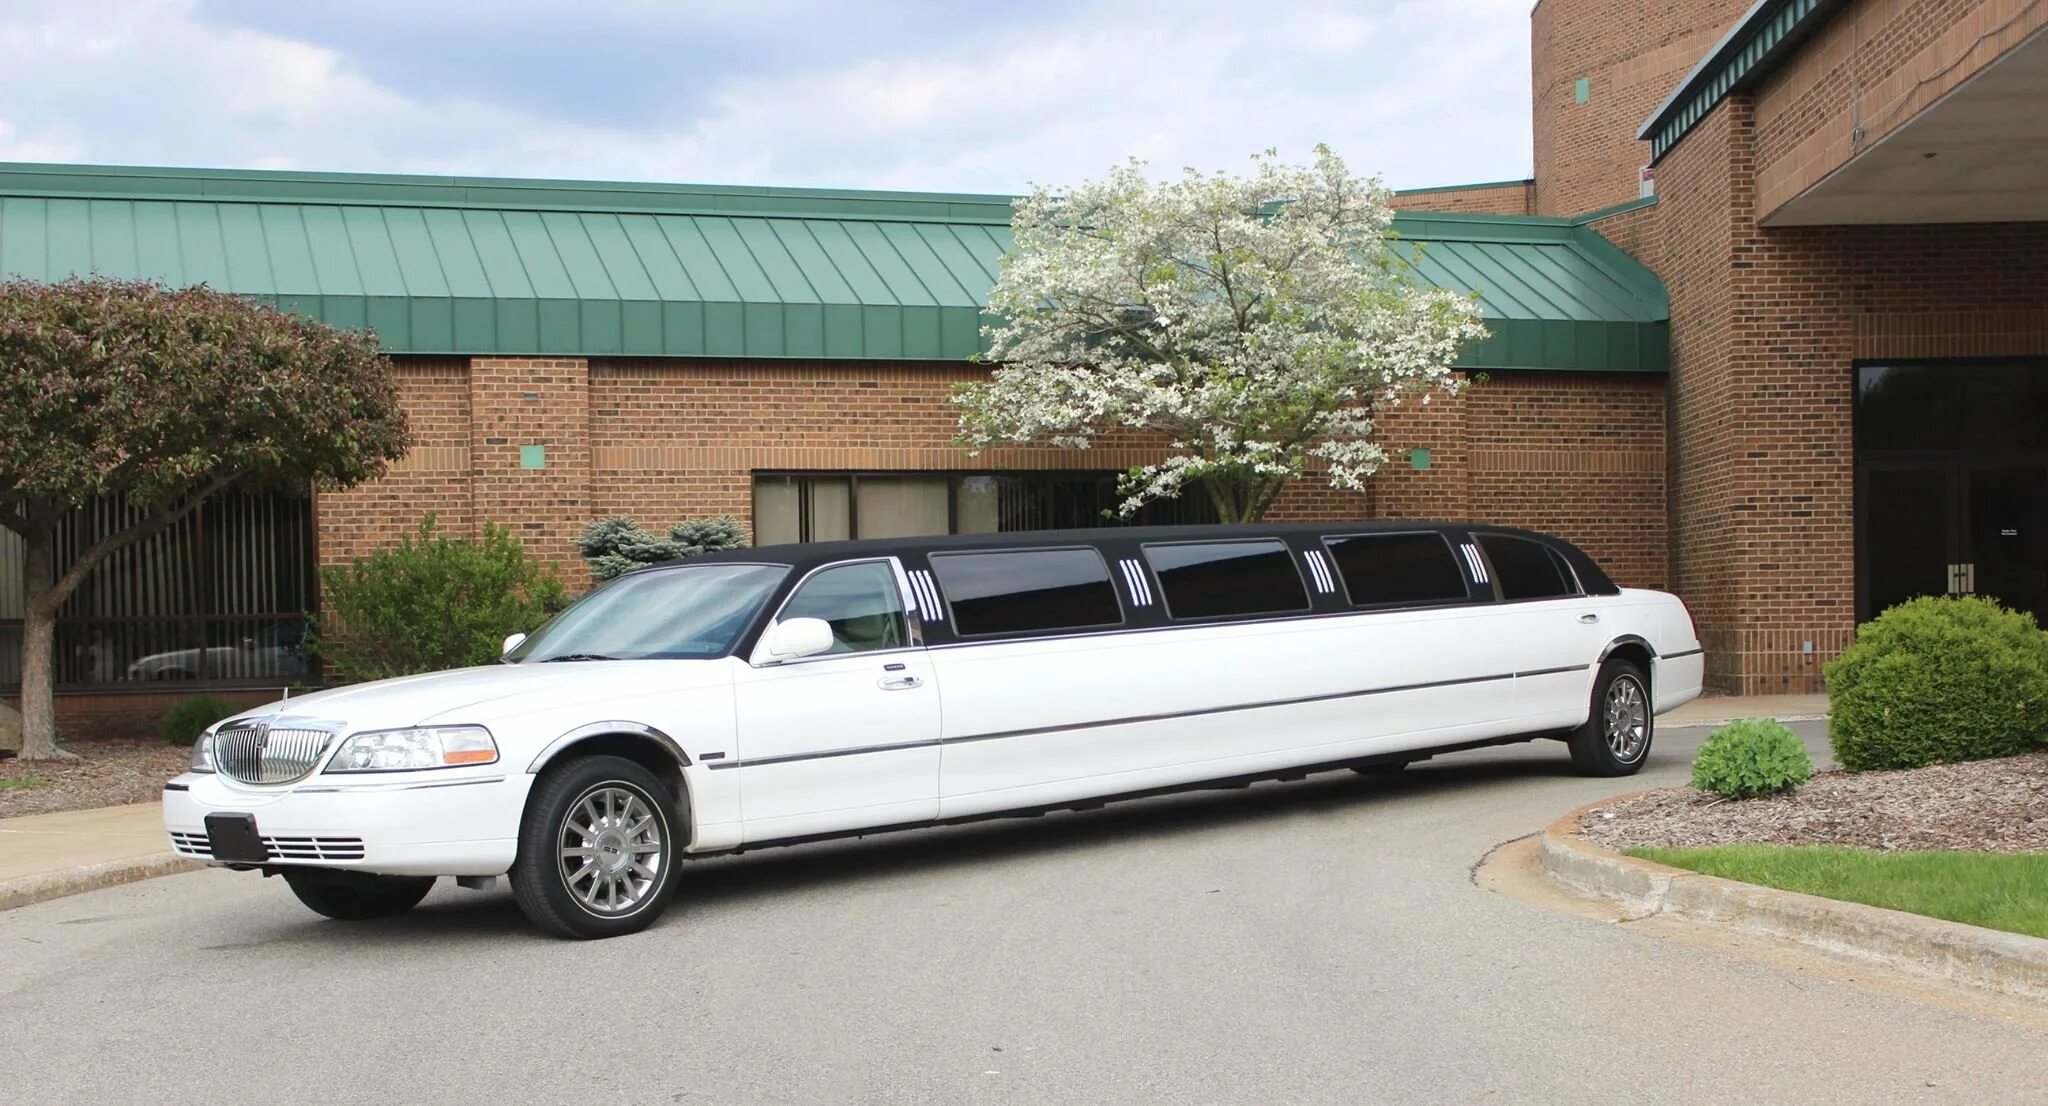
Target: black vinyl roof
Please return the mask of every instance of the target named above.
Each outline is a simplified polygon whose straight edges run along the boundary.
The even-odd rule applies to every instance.
[[[841,560],[889,556],[922,556],[943,552],[1045,548],[1081,545],[1130,547],[1146,543],[1277,538],[1302,542],[1326,536],[1437,532],[1454,538],[1466,534],[1500,534],[1534,539],[1554,548],[1570,562],[1589,594],[1611,594],[1618,589],[1595,561],[1569,542],[1548,534],[1506,526],[1419,520],[1369,521],[1335,521],[1323,522],[1100,527],[1096,528],[915,536],[773,545],[723,551],[650,567],[652,571],[684,564],[737,563],[787,564],[801,571]]]

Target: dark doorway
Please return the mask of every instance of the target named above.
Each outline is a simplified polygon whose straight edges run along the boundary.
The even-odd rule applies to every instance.
[[[1897,602],[1927,594],[1978,594],[2048,622],[2048,359],[2003,361],[1934,361],[1856,366],[1856,494],[1858,618],[1867,619]]]

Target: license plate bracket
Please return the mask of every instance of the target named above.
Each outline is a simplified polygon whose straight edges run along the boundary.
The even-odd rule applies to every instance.
[[[222,862],[255,864],[266,862],[269,858],[268,852],[258,832],[254,815],[245,813],[215,813],[206,815],[205,820],[212,858]]]

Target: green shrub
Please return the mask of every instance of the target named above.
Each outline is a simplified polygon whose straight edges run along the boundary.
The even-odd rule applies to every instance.
[[[1813,775],[1814,765],[1803,743],[1789,729],[1772,718],[1735,721],[1715,731],[1702,746],[1693,764],[1692,786],[1732,798],[1748,798],[1786,791],[1807,781]]]
[[[745,535],[738,522],[727,516],[681,522],[671,527],[666,538],[646,532],[630,517],[615,516],[596,520],[587,525],[576,543],[596,579],[607,580],[634,569],[677,559],[747,546]]]
[[[234,714],[236,709],[225,700],[215,695],[197,695],[180,700],[170,709],[163,724],[166,740],[174,745],[191,746],[207,727]]]
[[[1925,597],[1897,605],[1859,628],[1855,643],[1823,671],[1831,697],[1830,734],[1836,759],[1851,770],[1893,769],[2013,755],[2048,742],[2048,640],[2030,614],[2008,611],[1983,598]]]
[[[347,680],[367,680],[490,663],[500,657],[503,638],[515,632],[529,632],[568,602],[564,587],[545,565],[529,557],[506,529],[486,523],[477,541],[438,533],[434,516],[429,514],[414,534],[351,564],[322,570],[322,608],[306,647]]]

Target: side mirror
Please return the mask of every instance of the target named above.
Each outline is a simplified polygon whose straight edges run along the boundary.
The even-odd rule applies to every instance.
[[[508,654],[515,649],[526,640],[527,635],[523,633],[513,633],[504,639],[500,655]]]
[[[766,639],[767,654],[774,660],[789,660],[825,652],[832,648],[834,641],[832,629],[825,620],[799,617],[780,622],[771,628]]]

